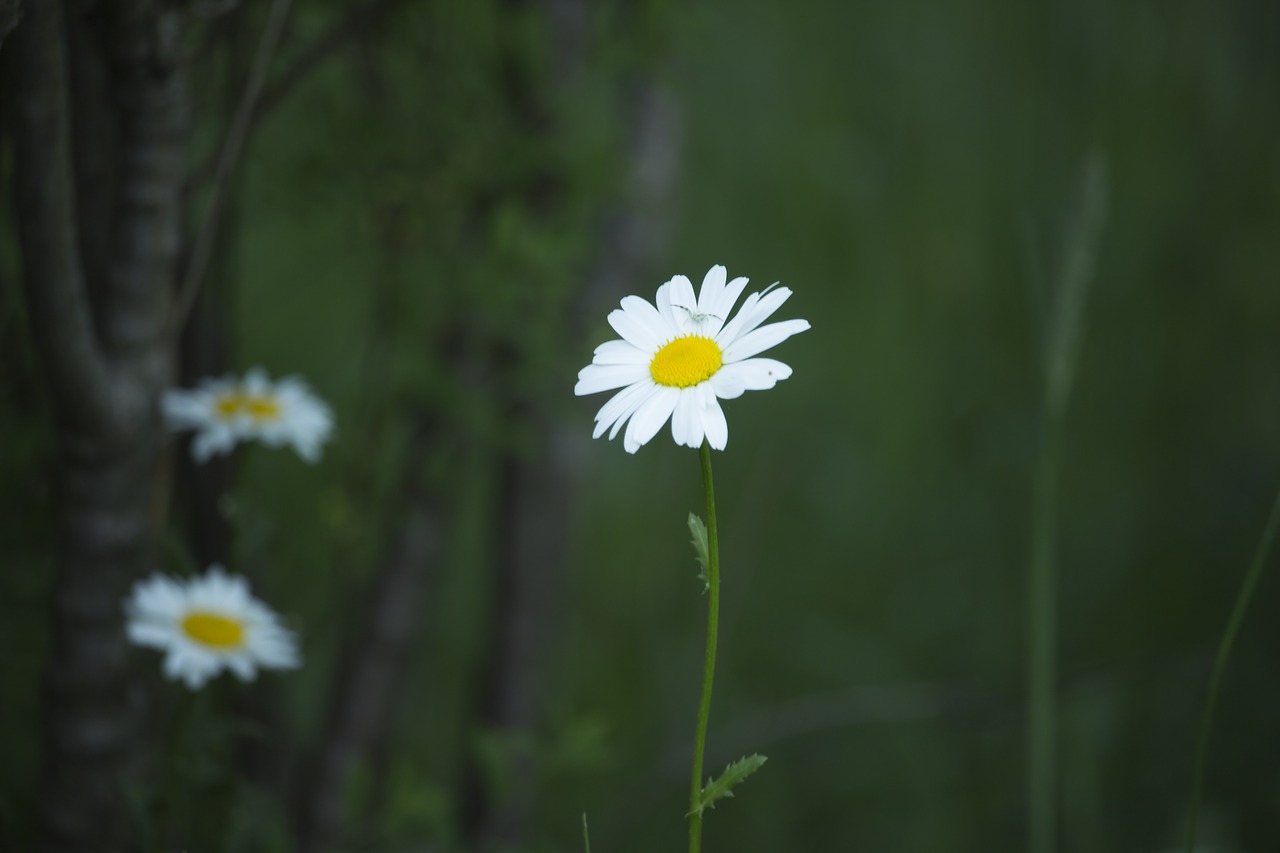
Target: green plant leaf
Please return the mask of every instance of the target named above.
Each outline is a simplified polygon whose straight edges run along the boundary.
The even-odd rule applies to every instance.
[[[686,818],[695,812],[700,815],[705,809],[713,808],[715,803],[720,799],[733,797],[732,789],[755,772],[767,761],[767,757],[754,753],[729,764],[719,778],[710,780],[702,789],[697,808],[686,814]]]
[[[690,513],[688,520],[689,529],[693,537],[692,542],[701,568],[698,577],[704,584],[704,593],[710,588],[709,577],[709,541],[707,528],[701,518],[694,513]]]

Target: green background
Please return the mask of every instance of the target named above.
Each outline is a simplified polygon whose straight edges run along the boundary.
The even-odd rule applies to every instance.
[[[618,298],[721,263],[759,289],[779,280],[795,292],[777,318],[805,317],[814,328],[769,352],[795,369],[776,389],[727,402],[729,447],[715,457],[724,585],[721,650],[707,767],[759,750],[770,763],[707,818],[706,850],[1019,850],[1025,841],[1026,581],[1048,328],[1084,163],[1105,162],[1106,201],[1065,426],[1057,520],[1062,850],[1091,852],[1175,849],[1183,833],[1196,732],[1213,654],[1280,479],[1280,17],[1274,4],[1189,2],[749,3],[593,7],[575,54],[549,36],[543,7],[411,3],[362,44],[322,65],[256,131],[235,185],[234,220],[208,295],[226,314],[227,368],[301,374],[335,410],[337,435],[315,468],[284,451],[240,449],[232,494],[233,564],[301,634],[306,668],[244,688],[221,684],[215,705],[261,690],[280,728],[270,742],[288,780],[319,740],[336,662],[351,639],[349,602],[372,578],[403,508],[397,484],[415,416],[446,423],[449,443],[426,449],[423,478],[443,509],[445,544],[404,680],[387,758],[352,782],[353,850],[449,850],[461,845],[459,776],[475,761],[501,799],[513,755],[534,759],[531,850],[575,850],[586,811],[595,851],[680,850],[702,645],[703,607],[684,519],[702,506],[696,454],[661,433],[635,456],[589,433],[604,396],[574,398],[574,375],[611,331],[603,319]],[[5,286],[2,335],[0,649],[0,813],[22,832],[33,785],[52,540],[50,411],[17,291]],[[492,563],[509,530],[495,528],[499,456],[551,453],[571,485],[555,517],[568,538],[545,611],[546,656],[536,682],[537,723],[523,732],[488,732],[474,720],[475,687],[493,639]],[[1201,838],[1215,850],[1270,851],[1280,838],[1280,595],[1268,565],[1225,678],[1208,769]],[[638,136],[627,105],[638,86],[657,88],[673,104],[678,172],[647,221],[666,236],[608,284],[608,219],[637,205],[628,152]],[[212,826],[209,849],[287,849],[287,788],[237,783],[201,737],[212,767],[182,770],[196,791],[191,824]],[[218,138],[223,80],[214,62],[197,69],[196,163]],[[330,6],[301,4],[291,26],[300,41],[335,15]],[[176,512],[167,570],[192,567]],[[4,278],[13,282],[12,215],[6,210]],[[461,328],[461,357],[440,356]]]

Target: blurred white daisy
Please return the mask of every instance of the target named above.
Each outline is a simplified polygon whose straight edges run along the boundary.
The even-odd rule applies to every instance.
[[[238,441],[258,440],[274,448],[290,443],[304,460],[314,463],[319,459],[321,446],[329,437],[332,429],[332,417],[328,406],[313,394],[302,380],[289,376],[274,383],[259,369],[254,368],[241,379],[230,376],[205,380],[194,390],[169,389],[163,393],[161,406],[170,429],[176,431],[197,430],[191,446],[193,460],[200,464],[213,455],[229,453]]]
[[[291,669],[301,665],[295,635],[281,625],[277,614],[251,595],[244,577],[225,575],[221,566],[213,565],[205,575],[182,581],[158,574],[137,583],[125,603],[127,636],[133,644],[165,651],[163,668],[166,678],[184,681],[189,689],[198,689],[226,668],[243,681],[254,680],[257,669]]]
[[[717,398],[733,399],[747,390],[765,390],[791,375],[791,367],[773,359],[753,357],[793,335],[811,328],[807,321],[798,319],[762,325],[790,296],[790,289],[774,286],[748,296],[733,319],[728,316],[749,280],[740,277],[726,283],[726,268],[717,264],[707,272],[697,298],[688,277],[677,275],[657,289],[656,306],[637,296],[627,296],[606,319],[622,339],[605,342],[595,350],[592,364],[580,370],[574,394],[583,395],[622,388],[596,414],[593,438],[608,430],[612,440],[625,424],[624,447],[630,454],[649,441],[670,418],[675,443],[697,449],[705,439],[713,449],[723,450],[727,441],[727,423]]]

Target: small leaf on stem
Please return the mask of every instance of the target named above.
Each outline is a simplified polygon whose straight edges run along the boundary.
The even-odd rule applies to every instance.
[[[704,594],[710,587],[709,574],[709,542],[707,529],[701,518],[693,513],[689,513],[688,526],[693,537],[692,542],[695,549],[698,561],[701,567],[698,577],[704,584]]]
[[[705,809],[714,807],[715,802],[721,799],[733,797],[732,789],[755,772],[767,761],[767,757],[756,754],[731,762],[719,778],[710,780],[702,790],[697,809],[686,814],[686,818],[695,812],[701,815]]]

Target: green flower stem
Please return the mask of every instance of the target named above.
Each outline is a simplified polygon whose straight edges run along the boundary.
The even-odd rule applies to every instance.
[[[1196,749],[1192,790],[1189,810],[1186,845],[1187,853],[1194,852],[1197,826],[1198,810],[1202,792],[1205,761],[1219,686],[1238,631],[1268,555],[1280,521],[1280,493],[1278,493],[1269,518],[1251,565],[1242,585],[1218,649],[1212,671]]]
[[[707,523],[709,554],[707,570],[708,618],[704,670],[696,733],[691,783],[689,842],[690,853],[699,853],[701,846],[702,819],[699,806],[701,792],[705,743],[716,660],[719,600],[719,573],[718,540],[710,448],[705,440],[700,449],[700,458],[707,509]]]

